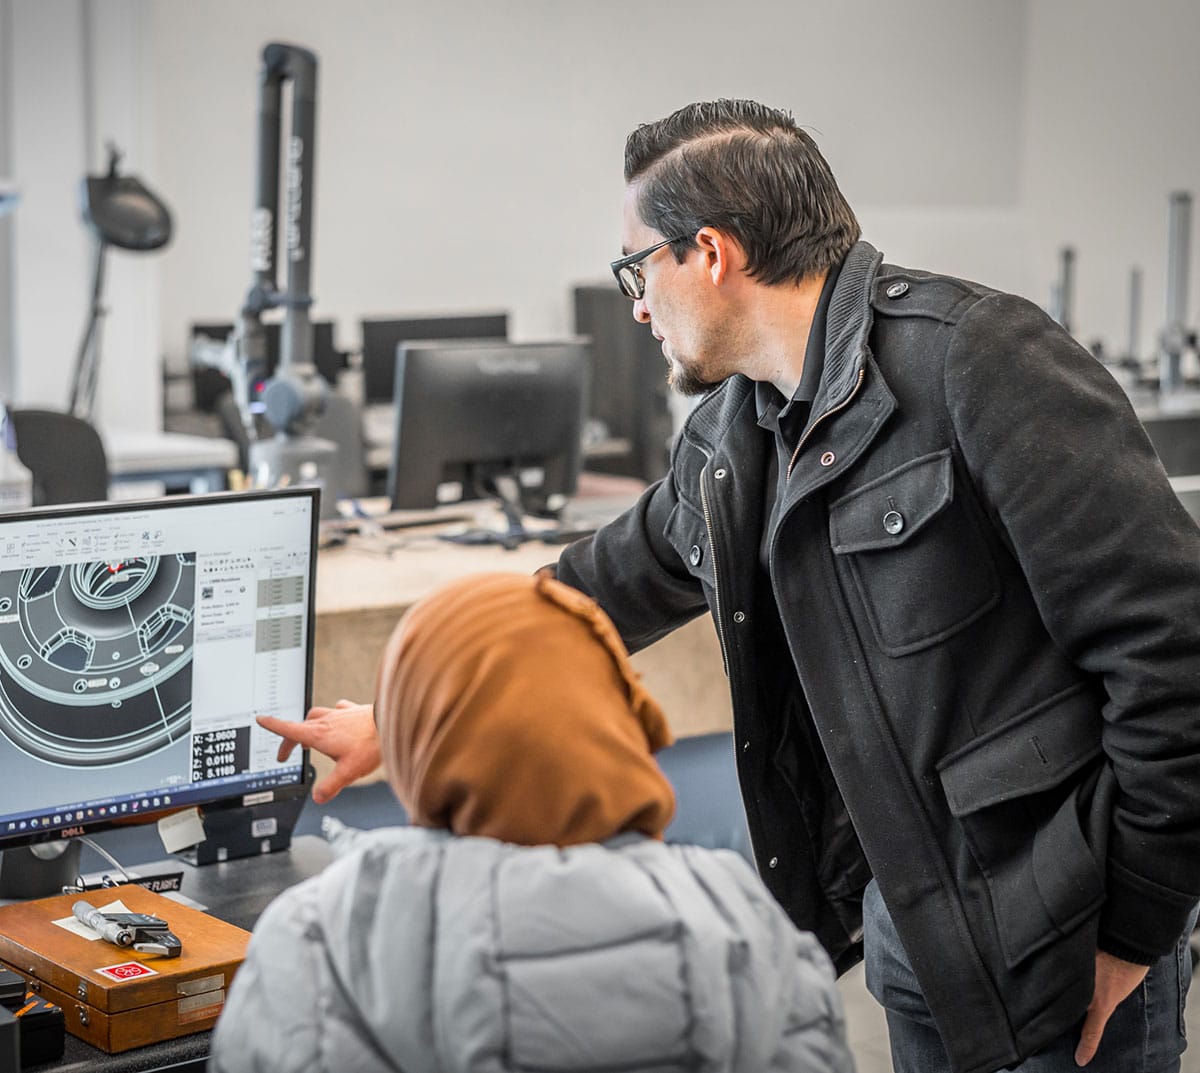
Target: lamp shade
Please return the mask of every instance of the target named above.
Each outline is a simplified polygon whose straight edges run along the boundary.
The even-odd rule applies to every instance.
[[[171,215],[165,204],[135,177],[115,175],[111,170],[107,176],[86,176],[81,186],[82,212],[84,220],[104,243],[124,250],[149,251],[163,247],[170,239],[172,227]]]

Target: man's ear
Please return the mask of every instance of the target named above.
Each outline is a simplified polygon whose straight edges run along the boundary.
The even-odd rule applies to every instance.
[[[707,226],[698,230],[695,236],[695,240],[700,250],[702,266],[713,285],[719,286],[728,279],[732,278],[731,273],[740,271],[744,266],[745,258],[739,244],[728,234],[712,227]]]

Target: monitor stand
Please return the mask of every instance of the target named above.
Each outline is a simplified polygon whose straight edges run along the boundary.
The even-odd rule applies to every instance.
[[[19,900],[44,897],[61,894],[65,886],[75,884],[79,875],[82,844],[75,838],[60,841],[41,843],[32,846],[4,850],[0,855],[0,899]]]
[[[460,533],[442,534],[439,539],[449,542],[469,545],[498,544],[507,549],[514,550],[527,540],[536,539],[540,534],[528,531],[524,525],[524,518],[528,512],[518,476],[515,472],[496,475],[477,483],[478,488],[499,507],[505,519],[506,527],[503,531],[483,528],[472,528]]]
[[[276,852],[290,848],[294,828],[306,799],[302,795],[282,800],[213,811],[204,815],[205,840],[191,847],[176,852],[176,856],[193,865],[205,865],[239,858]]]

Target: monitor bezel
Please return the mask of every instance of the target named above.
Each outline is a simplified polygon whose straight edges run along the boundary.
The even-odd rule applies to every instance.
[[[391,405],[395,398],[395,361],[399,348],[406,344],[427,341],[442,341],[453,342],[475,340],[491,342],[510,340],[511,314],[505,309],[480,309],[474,310],[363,316],[359,320],[363,400],[366,405]],[[488,328],[498,328],[501,334],[495,334]],[[375,339],[377,335],[385,336],[386,340]]]
[[[407,415],[410,419],[428,403],[428,395],[415,390],[410,380],[419,377],[423,366],[435,371],[440,365],[478,359],[479,354],[488,354],[504,360],[571,352],[579,358],[574,367],[578,371],[579,405],[574,421],[580,434],[570,453],[559,456],[565,469],[566,487],[552,490],[566,497],[574,494],[584,462],[582,432],[586,420],[590,387],[591,340],[584,336],[567,336],[557,338],[521,341],[480,338],[415,340],[399,344],[396,355],[396,395],[393,405],[393,433],[387,483],[387,498],[393,511],[431,509],[448,504],[435,495],[413,498],[410,478],[402,475],[402,459],[407,454],[404,428]],[[473,501],[470,490],[464,487],[462,501]],[[434,461],[463,463],[459,460],[436,457]],[[467,464],[488,460],[470,459]]]
[[[308,585],[304,704],[305,714],[312,706],[312,683],[315,658],[315,606],[317,555],[320,514],[319,489],[297,484],[288,488],[166,496],[150,499],[113,500],[91,503],[35,507],[0,514],[0,534],[7,522],[106,514],[159,510],[222,502],[244,502],[248,500],[306,499],[310,501],[310,555]],[[307,749],[301,749],[299,781],[267,790],[244,792],[206,802],[190,801],[181,806],[139,812],[128,816],[86,818],[69,825],[42,831],[0,832],[0,852],[49,843],[55,843],[114,829],[149,825],[175,813],[195,809],[204,815],[268,802],[263,793],[271,793],[270,802],[287,801],[309,796],[315,776]]]

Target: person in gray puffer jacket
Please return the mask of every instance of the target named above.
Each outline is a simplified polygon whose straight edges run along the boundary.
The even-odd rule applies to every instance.
[[[745,861],[734,852],[664,844],[661,835],[674,810],[674,796],[651,754],[671,740],[664,715],[637,678],[612,624],[589,598],[551,579],[495,573],[448,585],[411,608],[393,635],[381,665],[375,711],[386,775],[414,823],[410,828],[333,832],[334,862],[320,875],[281,894],[261,917],[214,1034],[212,1071],[467,1073],[576,1070],[853,1073],[832,965],[814,937],[795,928]]]

